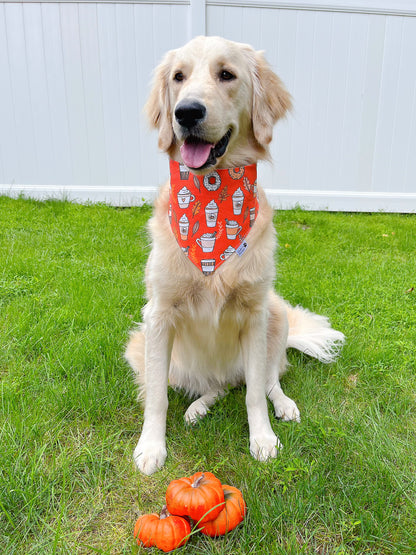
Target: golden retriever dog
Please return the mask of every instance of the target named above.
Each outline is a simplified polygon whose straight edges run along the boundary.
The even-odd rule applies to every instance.
[[[161,188],[149,226],[153,245],[146,268],[147,303],[143,311],[143,322],[137,331],[132,332],[125,355],[134,372],[144,399],[144,421],[140,438],[134,453],[134,460],[140,471],[149,475],[162,467],[167,456],[165,438],[169,385],[186,390],[195,399],[185,413],[186,422],[192,423],[205,416],[215,400],[225,395],[230,386],[246,383],[246,403],[249,427],[249,449],[255,459],[263,461],[276,456],[281,446],[268,417],[267,396],[273,404],[276,417],[285,421],[301,419],[296,403],[283,393],[279,380],[287,367],[286,348],[293,347],[324,362],[332,362],[344,338],[343,334],[332,329],[327,319],[300,307],[292,307],[274,292],[276,237],[272,221],[273,211],[258,183],[245,181],[253,203],[253,215],[257,215],[242,243],[243,249],[230,248],[221,255],[222,264],[205,272],[189,259],[171,225],[171,182]],[[151,125],[159,131],[159,147],[186,172],[190,171],[199,188],[201,183],[216,187],[216,180],[204,181],[209,176],[217,176],[221,169],[234,168],[233,175],[268,157],[274,124],[291,108],[291,97],[262,55],[249,46],[216,37],[197,37],[181,48],[168,52],[157,69],[146,109]],[[202,244],[208,252],[217,232],[205,234],[206,243],[190,246],[196,251]],[[212,190],[212,206],[220,204],[227,192],[219,201]],[[199,200],[187,190],[187,202]]]

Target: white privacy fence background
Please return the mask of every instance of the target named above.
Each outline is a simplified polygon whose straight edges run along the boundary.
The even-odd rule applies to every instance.
[[[288,119],[277,124],[272,150],[273,164],[261,163],[258,174],[275,208],[298,205],[313,209],[416,212],[416,0],[335,0],[331,2],[254,0],[129,1],[95,2],[82,1],[0,2],[0,194],[102,201],[126,206],[152,199],[169,172],[166,157],[157,152],[157,134],[148,130],[142,111],[149,89],[151,72],[166,50],[178,47],[197,34],[221,35],[230,39],[249,43],[262,50],[293,96],[295,109]]]

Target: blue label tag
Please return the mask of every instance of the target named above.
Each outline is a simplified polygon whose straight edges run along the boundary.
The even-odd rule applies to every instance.
[[[241,257],[244,253],[246,250],[248,246],[248,243],[245,241],[243,241],[240,246],[236,249],[236,253]]]

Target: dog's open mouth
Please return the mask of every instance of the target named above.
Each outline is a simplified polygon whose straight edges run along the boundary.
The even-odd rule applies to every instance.
[[[196,169],[200,170],[215,165],[217,159],[224,155],[230,139],[231,133],[231,129],[229,129],[226,134],[222,137],[220,141],[215,144],[210,143],[194,136],[187,137],[180,149],[182,160],[190,169]]]

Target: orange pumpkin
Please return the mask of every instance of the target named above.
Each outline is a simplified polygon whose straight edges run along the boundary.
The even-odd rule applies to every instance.
[[[165,552],[171,551],[183,545],[188,541],[191,530],[189,522],[182,517],[170,515],[165,505],[160,514],[153,513],[140,516],[136,522],[134,530],[134,536],[137,540],[138,545],[141,541],[144,547],[151,547],[155,546]]]
[[[204,524],[204,526],[199,530],[204,534],[213,537],[223,535],[235,528],[244,518],[246,511],[246,505],[240,490],[232,486],[226,485],[222,485],[225,501],[225,506],[216,518]]]
[[[169,485],[166,492],[166,504],[170,513],[181,516],[188,516],[199,524],[216,518],[221,511],[224,505],[224,495],[220,481],[210,472],[203,473],[199,472],[192,476],[173,480]]]

